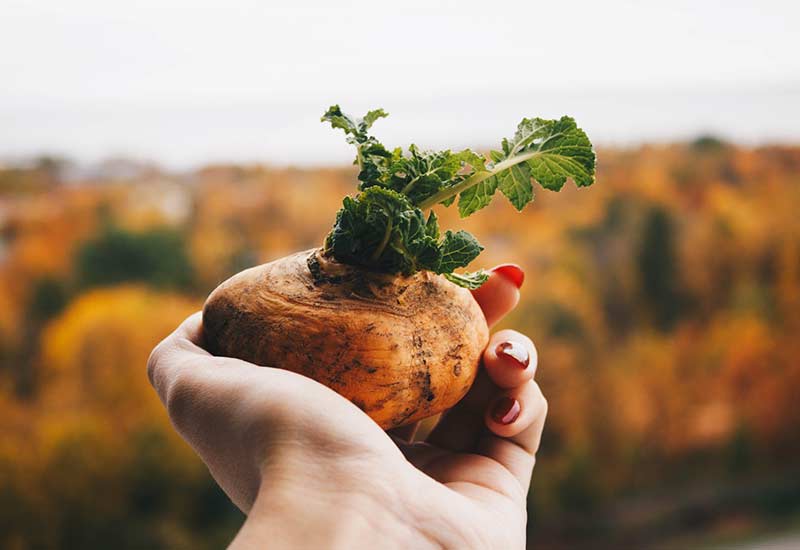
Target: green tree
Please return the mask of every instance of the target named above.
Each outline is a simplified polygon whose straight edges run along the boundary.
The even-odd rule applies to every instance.
[[[155,287],[185,288],[191,285],[194,279],[192,266],[187,252],[184,236],[179,232],[168,228],[157,228],[141,233],[133,233],[110,225],[98,237],[83,244],[78,251],[76,269],[79,286],[84,287],[110,285],[132,281],[143,282]]]
[[[669,329],[680,315],[683,302],[680,291],[678,258],[675,249],[674,225],[669,213],[665,208],[658,206],[650,209],[646,216],[637,258],[638,269],[643,300],[656,325],[663,330]]]

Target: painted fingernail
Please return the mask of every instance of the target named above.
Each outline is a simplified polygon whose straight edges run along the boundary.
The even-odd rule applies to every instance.
[[[496,348],[496,355],[510,358],[514,363],[522,369],[526,369],[529,364],[530,360],[529,352],[522,344],[508,341],[499,344]]]
[[[491,416],[494,421],[501,424],[506,425],[513,423],[518,418],[521,411],[521,404],[515,399],[507,396],[498,400],[494,405],[491,412]]]
[[[517,264],[503,264],[493,268],[491,271],[496,272],[514,284],[519,290],[524,282],[524,272]]]

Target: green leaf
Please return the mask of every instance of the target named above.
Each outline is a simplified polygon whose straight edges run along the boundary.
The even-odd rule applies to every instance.
[[[404,213],[400,218],[400,222],[396,226],[396,230],[390,246],[403,257],[403,266],[402,273],[411,274],[423,269],[434,271],[441,261],[441,251],[436,238],[430,236],[427,232],[427,227],[422,212],[418,209]]]
[[[539,118],[525,119],[519,124],[513,141],[504,143],[505,158],[534,153],[527,162],[531,177],[547,189],[558,191],[568,179],[572,179],[578,186],[588,186],[594,182],[596,157],[588,138],[571,117],[565,116],[558,120],[547,120]]]
[[[339,105],[333,105],[321,116],[321,121],[330,123],[333,128],[338,128],[344,130],[345,134],[356,136],[358,132],[358,121],[342,112]]]
[[[444,277],[455,284],[462,287],[473,290],[478,288],[488,280],[489,276],[485,271],[481,270],[479,271],[464,274],[454,273],[450,273],[444,274]]]
[[[438,218],[433,210],[431,210],[428,219],[426,223],[426,234],[438,241],[440,233],[438,222]]]
[[[496,177],[492,177],[480,182],[473,186],[466,189],[460,193],[458,206],[460,216],[464,218],[485,207],[490,203],[497,187],[498,181]]]
[[[326,240],[325,250],[342,263],[360,265],[381,271],[410,274],[423,269],[435,271],[440,266],[441,250],[438,240],[438,224],[435,216],[431,216],[426,220],[422,211],[410,204],[405,196],[390,189],[375,186],[369,188],[354,198],[346,197],[336,219],[334,227]]]
[[[469,149],[465,149],[452,155],[453,159],[467,165],[471,166],[474,171],[486,171],[486,159],[481,155],[474,152]]]
[[[376,120],[389,116],[383,109],[370,110],[364,117],[360,119],[344,113],[338,105],[333,105],[321,116],[321,121],[330,123],[332,127],[341,129],[353,139],[347,139],[352,143],[365,143],[369,141],[378,142],[369,136],[367,132]]]
[[[388,176],[384,181],[385,185],[406,195],[413,204],[418,204],[443,189],[456,184],[464,179],[463,171],[472,170],[476,167],[485,168],[485,159],[470,150],[465,150],[453,153],[449,150],[435,152],[419,150],[415,145],[410,145],[408,156],[395,154],[392,159],[387,171]]]
[[[423,209],[448,201],[458,194],[460,215],[465,217],[486,206],[498,187],[519,211],[534,198],[531,180],[537,181],[541,186],[557,192],[569,178],[579,186],[588,186],[594,182],[595,168],[595,154],[585,133],[578,127],[573,119],[565,116],[558,120],[547,120],[538,118],[522,120],[513,138],[502,140],[502,151],[491,151],[492,164],[485,170],[475,168],[473,173],[449,185],[444,185],[440,191],[416,203]]]
[[[368,140],[359,146],[359,153],[361,160],[361,170],[358,175],[358,179],[362,182],[360,186],[362,190],[374,185],[381,185],[382,180],[385,178],[387,160],[391,158],[393,153],[388,151],[382,144],[370,137]]]
[[[383,235],[384,225],[368,221],[362,203],[350,197],[345,197],[341,208],[337,214],[334,226],[326,240],[326,250],[331,252],[336,259],[345,263],[361,264],[360,258],[369,258],[371,253],[376,249]]]
[[[463,230],[454,233],[448,230],[445,234],[441,247],[442,253],[441,260],[437,272],[440,273],[450,273],[458,268],[466,266],[479,255],[483,248],[473,235]]]
[[[362,122],[362,126],[364,131],[368,130],[374,123],[377,119],[388,117],[388,113],[387,113],[382,109],[377,109],[375,110],[370,110],[364,117]]]
[[[531,171],[527,163],[521,163],[513,166],[494,177],[497,181],[497,186],[500,190],[509,200],[516,209],[520,212],[533,198],[533,187],[531,183]]]
[[[422,211],[410,204],[405,195],[375,185],[354,198],[346,197],[336,219],[334,227],[326,240],[325,250],[341,262],[358,265],[382,271],[409,274],[424,270],[445,274],[469,264],[483,249],[474,236],[463,230],[454,233],[448,230],[440,240],[437,216],[432,211],[426,220]]]

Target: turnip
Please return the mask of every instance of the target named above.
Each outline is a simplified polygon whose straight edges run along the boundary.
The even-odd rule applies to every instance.
[[[334,105],[321,118],[344,131],[349,142],[357,147],[359,194],[345,198],[332,229],[321,248],[305,251],[241,272],[221,284],[207,299],[202,316],[206,343],[212,353],[297,372],[325,384],[353,402],[385,429],[411,423],[450,408],[466,394],[476,376],[482,351],[488,340],[488,327],[481,311],[468,290],[479,287],[488,277],[485,272],[455,273],[476,258],[483,248],[466,230],[441,232],[432,206],[449,206],[458,198],[458,211],[463,218],[486,206],[498,188],[519,211],[533,199],[533,180],[546,189],[558,191],[569,177],[580,187],[594,183],[595,154],[585,133],[568,116],[557,120],[522,119],[513,138],[503,140],[501,150],[490,152],[490,160],[469,150],[428,152],[411,145],[407,154],[398,148],[390,151],[368,133],[374,121],[387,115],[383,110],[370,111],[362,120],[346,115]]]

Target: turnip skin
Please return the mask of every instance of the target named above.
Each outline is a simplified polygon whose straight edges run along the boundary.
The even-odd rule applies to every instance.
[[[317,249],[298,253],[241,272],[221,284],[208,298],[203,309],[204,336],[211,354],[238,358],[259,365],[283,368],[309,377],[331,388],[356,404],[384,429],[408,424],[450,408],[464,396],[475,379],[482,352],[488,341],[488,328],[482,312],[469,291],[427,271],[406,277],[373,272],[331,261]]]

